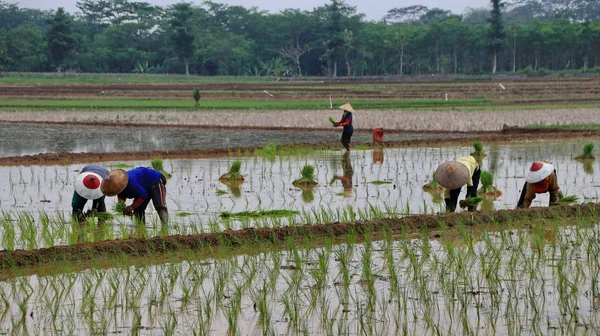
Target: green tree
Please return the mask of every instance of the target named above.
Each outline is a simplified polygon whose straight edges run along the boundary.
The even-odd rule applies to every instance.
[[[505,34],[501,11],[505,4],[499,0],[490,0],[492,5],[491,16],[490,21],[490,27],[488,35],[489,43],[489,47],[493,55],[492,66],[492,73],[496,73],[497,67],[497,61],[498,53],[500,52],[505,41]]]
[[[5,30],[1,28],[0,29],[0,77],[4,76],[3,75],[3,72],[5,67],[8,62],[8,51],[7,38],[7,34]]]
[[[52,19],[49,20],[49,30],[47,36],[48,45],[53,64],[56,68],[59,76],[61,72],[62,63],[69,53],[71,51],[76,47],[76,40],[72,31],[72,25],[73,25],[71,17],[64,11],[64,8],[60,7],[55,14]]]
[[[193,14],[193,9],[190,3],[178,3],[170,7],[169,14],[170,17],[169,24],[172,30],[172,45],[175,55],[184,62],[186,76],[189,76],[189,61],[194,53],[194,48],[193,43],[194,39],[192,22]]]

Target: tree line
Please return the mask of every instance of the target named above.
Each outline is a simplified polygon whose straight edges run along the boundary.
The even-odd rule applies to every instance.
[[[196,5],[184,2],[164,7],[125,0],[82,0],[77,3],[78,12],[73,15],[61,8],[49,11],[23,8],[0,0],[0,71],[33,72],[68,71],[108,73],[170,73],[208,75],[281,75],[287,71],[296,75],[329,76],[400,75],[462,73],[469,74],[501,72],[560,70],[587,70],[600,66],[600,7],[597,0],[519,0],[509,4],[496,0],[491,0],[489,8],[468,9],[463,15],[456,15],[446,10],[416,6],[390,9],[385,17],[378,21],[369,21],[353,7],[340,0],[332,0],[310,11],[288,9],[278,13],[269,13],[254,7],[231,6],[209,1]]]

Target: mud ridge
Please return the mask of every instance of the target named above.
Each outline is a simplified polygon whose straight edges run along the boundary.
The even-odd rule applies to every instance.
[[[31,165],[53,165],[94,162],[146,160],[155,158],[170,159],[184,159],[224,157],[232,155],[245,155],[263,147],[255,146],[253,147],[210,148],[179,150],[168,150],[117,152],[87,152],[73,153],[69,152],[47,153],[32,155],[0,157],[0,166]],[[600,130],[590,130],[584,131],[576,130],[560,131],[545,129],[507,128],[501,131],[464,133],[459,137],[394,141],[387,141],[383,143],[363,142],[354,142],[351,147],[362,146],[369,148],[390,148],[420,146],[438,147],[469,144],[474,140],[486,142],[487,144],[497,142],[505,143],[515,141],[551,139],[558,139],[600,136]],[[306,147],[318,149],[337,149],[341,147],[337,141],[321,143],[305,143],[279,146],[279,148],[287,148]]]
[[[139,257],[186,250],[198,250],[216,247],[236,247],[266,243],[279,243],[291,239],[316,239],[320,237],[338,237],[353,233],[360,237],[367,233],[397,233],[411,231],[420,231],[424,229],[439,230],[442,226],[444,230],[451,229],[460,224],[470,226],[508,224],[520,221],[536,221],[570,219],[574,218],[596,220],[600,217],[600,204],[589,203],[587,204],[570,206],[566,205],[544,208],[537,208],[514,210],[504,210],[493,212],[468,212],[433,215],[423,215],[368,221],[358,221],[354,223],[338,223],[275,228],[248,229],[190,235],[177,235],[144,239],[131,239],[113,240],[94,243],[85,243],[32,250],[0,251],[0,269],[10,269],[64,262],[83,262],[103,258],[119,258],[125,256]]]

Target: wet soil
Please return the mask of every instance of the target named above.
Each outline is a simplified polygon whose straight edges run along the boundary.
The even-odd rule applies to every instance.
[[[80,163],[116,161],[122,160],[129,161],[152,159],[158,157],[165,159],[203,158],[224,157],[234,154],[241,156],[245,153],[251,153],[262,147],[235,147],[231,148],[210,148],[175,150],[167,150],[96,153],[75,153],[65,152],[18,156],[0,157],[0,166],[31,165],[50,165]],[[364,142],[353,142],[351,147],[363,146],[368,148],[424,146],[435,147],[451,146],[469,144],[475,140],[486,142],[487,144],[495,142],[528,141],[547,139],[561,139],[600,136],[600,130],[590,130],[586,131],[576,130],[535,129],[512,127],[506,127],[502,131],[480,132],[454,132],[424,131],[420,132],[406,131],[413,134],[448,134],[448,138],[426,139],[394,141],[387,141],[382,143]],[[280,148],[299,147],[308,147],[318,149],[338,149],[342,146],[336,141],[317,144],[309,143],[279,146]],[[303,128],[289,129],[290,132],[307,130]],[[255,131],[275,129],[273,128],[255,128]],[[403,130],[394,130],[400,134]],[[455,138],[451,135],[461,135]],[[200,128],[200,126],[186,126]]]
[[[358,221],[354,223],[336,223],[320,225],[308,225],[293,227],[249,229],[183,236],[179,235],[146,239],[134,239],[114,240],[95,243],[86,243],[33,250],[0,251],[0,268],[5,270],[51,263],[92,261],[101,258],[119,258],[125,256],[137,257],[189,250],[200,250],[215,247],[236,247],[254,245],[261,243],[279,243],[291,238],[299,240],[309,239],[316,240],[325,237],[340,237],[351,233],[361,237],[366,233],[380,233],[385,232],[394,234],[406,232],[422,232],[423,229],[436,230],[443,226],[445,231],[460,225],[471,226],[511,224],[517,222],[540,223],[546,220],[556,220],[573,218],[596,220],[600,217],[600,204],[589,204],[570,206],[564,205],[547,208],[537,208],[488,212],[468,212],[433,215],[424,215],[369,221]]]

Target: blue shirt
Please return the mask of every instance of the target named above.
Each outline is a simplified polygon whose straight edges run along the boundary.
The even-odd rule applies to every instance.
[[[136,198],[148,199],[150,189],[161,179],[161,173],[153,169],[142,167],[138,167],[127,171],[128,177],[128,182],[125,188],[118,196],[119,199]]]

